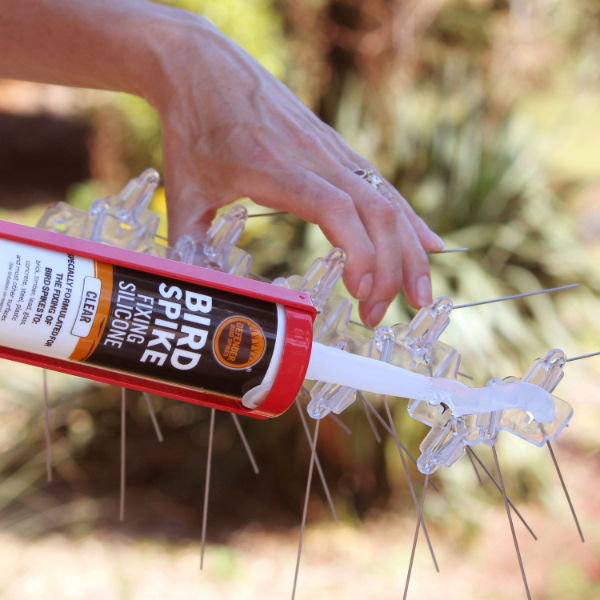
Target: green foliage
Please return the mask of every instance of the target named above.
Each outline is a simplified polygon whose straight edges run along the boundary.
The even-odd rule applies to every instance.
[[[388,99],[389,110],[384,121],[369,109],[364,91],[357,82],[351,83],[340,106],[337,126],[343,136],[360,151],[382,167],[383,172],[405,195],[435,231],[441,234],[449,246],[465,246],[471,248],[468,254],[432,258],[434,295],[449,295],[458,304],[577,282],[598,290],[600,285],[597,270],[588,250],[582,243],[568,206],[554,191],[552,180],[538,153],[535,131],[523,116],[513,109],[497,112],[492,97],[485,94],[480,81],[454,61],[450,59],[445,67],[444,84],[441,88],[427,84]],[[564,292],[555,300],[538,296],[525,301],[455,312],[449,333],[453,342],[473,365],[473,373],[482,377],[520,373],[525,363],[554,345],[576,347],[575,332],[568,333],[562,325],[565,300],[571,300],[574,294],[589,294],[579,290],[573,293]],[[469,330],[469,337],[459,332]]]
[[[422,217],[445,239],[448,247],[469,247],[469,253],[431,257],[434,296],[448,295],[456,304],[493,298],[578,282],[584,287],[556,294],[455,311],[442,340],[456,347],[463,356],[462,371],[475,377],[475,385],[484,385],[488,378],[522,374],[534,358],[544,355],[551,347],[561,347],[570,355],[599,347],[600,333],[593,317],[600,309],[600,281],[596,261],[581,237],[569,203],[558,193],[564,186],[544,160],[538,129],[517,102],[506,105],[491,92],[484,75],[454,52],[437,58],[437,76],[373,102],[373,94],[356,77],[348,79],[338,110],[335,126],[350,144],[374,163],[401,190]],[[468,514],[478,514],[489,499],[465,487],[465,471],[471,471],[466,459],[461,467],[440,470],[446,495],[464,508],[461,523],[476,526]],[[523,483],[517,495],[540,497],[544,484],[536,478],[541,469],[539,452],[522,452],[507,457],[508,479],[518,476]],[[406,416],[403,404],[398,402],[395,416],[403,441],[423,439],[423,427]],[[388,481],[396,489],[404,484],[395,446],[388,442],[386,457]],[[431,516],[447,531],[450,526],[445,508],[430,499]],[[413,312],[399,300],[400,320],[406,322]],[[522,465],[518,457],[531,455],[529,465]],[[468,530],[458,527],[457,537],[470,535]]]

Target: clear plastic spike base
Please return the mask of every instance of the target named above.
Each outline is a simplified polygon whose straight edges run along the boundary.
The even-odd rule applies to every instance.
[[[183,235],[171,246],[158,242],[157,233],[161,218],[149,206],[160,179],[156,170],[147,169],[138,177],[131,180],[119,194],[96,200],[87,213],[62,202],[48,209],[37,224],[40,228],[242,276],[250,275],[251,256],[236,246],[248,216],[244,206],[235,206],[216,220],[206,234]],[[271,283],[305,292],[310,295],[318,313],[314,326],[313,341],[348,352],[385,362],[428,377],[457,379],[461,363],[460,352],[439,340],[449,323],[453,305],[450,299],[441,297],[419,311],[409,323],[380,327],[363,335],[350,326],[352,304],[348,299],[336,293],[334,288],[342,276],[345,262],[344,251],[334,248],[326,256],[315,260],[305,274],[276,279]],[[556,439],[571,419],[573,412],[569,404],[553,395],[555,417],[552,422],[538,424],[526,410],[518,408],[455,416],[448,407],[432,404],[425,400],[410,400],[407,405],[408,415],[431,428],[420,444],[421,454],[417,462],[419,469],[428,475],[442,466],[449,467],[464,455],[467,447],[479,444],[493,445],[501,429],[539,446]],[[306,382],[302,393],[311,397],[306,410],[313,419],[321,419],[330,414],[340,414],[356,401],[358,390],[342,385],[317,381]],[[544,358],[536,359],[522,378],[493,379],[487,386],[502,386],[513,381],[527,382],[552,393],[562,378],[566,355],[560,350],[551,350]]]

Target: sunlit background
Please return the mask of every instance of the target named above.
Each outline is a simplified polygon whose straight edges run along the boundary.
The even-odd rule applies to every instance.
[[[205,15],[261,61],[388,177],[450,246],[469,247],[469,253],[432,257],[434,293],[461,303],[572,283],[582,286],[559,294],[456,311],[443,339],[463,353],[463,368],[482,386],[490,376],[521,375],[534,358],[557,346],[571,356],[600,350],[600,157],[600,3],[591,0],[191,0],[171,3]],[[209,410],[164,399],[153,399],[166,441],[158,444],[143,399],[128,395],[127,521],[118,524],[119,446],[119,390],[56,374],[49,375],[55,481],[46,483],[41,370],[2,361],[0,441],[0,599],[288,598],[291,593],[309,451],[295,412],[268,423],[243,421],[262,473],[254,475],[228,415],[218,414],[205,569],[199,573],[199,545]],[[117,189],[148,166],[161,170],[160,129],[156,115],[144,101],[130,96],[0,80],[0,218],[33,225],[48,205],[64,199],[81,208]],[[342,415],[352,434],[325,420],[319,450],[342,522],[332,523],[318,481],[314,487],[296,597],[386,599],[402,596],[416,517],[394,443],[386,436],[378,443],[359,407]],[[533,596],[539,600],[600,598],[600,357],[567,364],[557,395],[573,404],[575,416],[555,448],[587,538],[581,544],[547,451],[501,433],[499,447],[507,489],[540,538],[536,543],[519,523],[516,527]],[[418,546],[409,598],[511,599],[525,597],[501,496],[489,481],[480,486],[467,459],[434,477],[440,493],[428,492],[426,517],[442,571],[436,575],[424,542]],[[251,219],[240,244],[254,256],[253,270],[269,278],[297,273],[330,248],[317,228],[286,215]],[[407,417],[404,401],[397,401],[395,415],[402,439],[416,451],[425,428]],[[413,314],[401,297],[384,322],[405,322]],[[164,214],[164,191],[153,199],[153,208]],[[262,210],[245,199],[251,213]]]

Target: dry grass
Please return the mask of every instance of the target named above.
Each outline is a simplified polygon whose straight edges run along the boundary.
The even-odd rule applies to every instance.
[[[191,598],[229,600],[290,597],[298,535],[298,531],[268,532],[258,524],[233,533],[226,546],[210,544],[207,550],[204,572],[199,572],[199,543],[176,544],[125,537],[118,533],[94,532],[81,538],[55,534],[31,541],[3,533],[0,540],[3,549],[0,567],[0,598],[20,600],[47,598],[60,600]],[[541,539],[536,543],[520,525],[517,529],[534,598],[539,600],[596,599],[600,591],[600,487],[596,485],[599,457],[574,455],[559,447],[558,451],[588,540],[581,545],[557,484],[542,502],[520,507]],[[301,568],[297,598],[336,599],[342,598],[381,599],[401,597],[414,528],[414,516],[404,509],[401,515],[383,514],[358,527],[346,524],[320,523],[309,526]],[[460,526],[431,529],[442,573],[435,574],[424,543],[419,545],[409,598],[423,600],[436,599],[503,600],[525,597],[502,504],[487,505],[475,518],[481,528],[468,543]],[[455,508],[446,504],[450,520]],[[432,493],[432,507],[437,506]]]

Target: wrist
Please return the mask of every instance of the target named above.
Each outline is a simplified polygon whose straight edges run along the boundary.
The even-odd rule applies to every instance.
[[[183,10],[160,7],[166,10],[156,18],[151,18],[144,30],[144,55],[137,71],[138,78],[136,83],[137,91],[133,92],[147,100],[159,113],[164,113],[177,100],[187,72],[197,68],[202,54],[200,50],[202,44],[218,31],[206,18]]]

